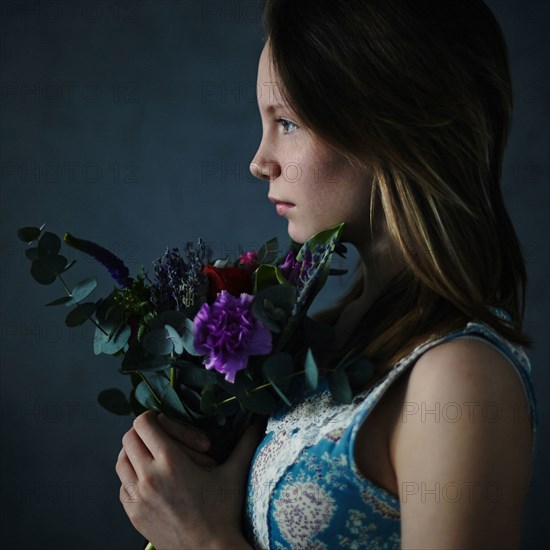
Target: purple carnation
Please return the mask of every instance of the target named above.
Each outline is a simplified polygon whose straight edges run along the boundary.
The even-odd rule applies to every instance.
[[[270,331],[252,315],[251,307],[253,296],[249,294],[243,293],[237,298],[226,291],[222,290],[212,305],[204,304],[197,314],[194,320],[194,345],[197,352],[207,356],[204,363],[207,369],[212,369],[225,374],[225,380],[233,384],[237,372],[247,367],[248,355],[261,355],[268,354],[272,348],[272,339]]]

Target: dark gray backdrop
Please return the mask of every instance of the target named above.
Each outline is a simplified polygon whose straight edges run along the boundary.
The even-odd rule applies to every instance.
[[[14,236],[18,227],[45,223],[57,234],[67,231],[99,242],[117,252],[135,272],[143,262],[148,268],[166,246],[179,246],[200,236],[210,243],[217,257],[235,253],[238,245],[254,248],[275,235],[286,244],[286,222],[278,218],[266,198],[267,184],[254,180],[247,169],[261,138],[261,123],[255,100],[257,63],[262,47],[258,1],[66,1],[7,1],[0,3],[1,92],[1,243],[1,498],[3,543],[22,549],[136,549],[142,544],[118,501],[119,482],[114,470],[121,437],[130,425],[129,417],[116,417],[105,412],[94,402],[98,392],[107,387],[128,388],[128,381],[117,373],[117,359],[93,356],[89,328],[69,329],[62,324],[66,311],[41,306],[64,293],[59,285],[41,287],[31,279],[23,245]],[[548,2],[493,0],[489,2],[504,30],[510,47],[515,96],[513,127],[502,178],[505,198],[526,253],[530,282],[526,312],[527,329],[538,343],[530,353],[538,396],[541,422],[535,472],[525,520],[525,548],[537,549],[540,541],[549,540],[548,516],[548,313],[549,77]],[[94,262],[79,255],[76,269],[67,276],[72,283],[95,274],[100,282],[99,296],[111,287],[111,281]],[[329,284],[322,304],[340,291],[347,279]]]

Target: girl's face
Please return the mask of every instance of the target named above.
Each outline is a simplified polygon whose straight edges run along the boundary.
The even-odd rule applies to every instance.
[[[289,106],[283,105],[279,85],[271,64],[269,54],[269,42],[262,51],[259,63],[257,86],[258,103],[262,120],[263,133],[261,143],[250,165],[250,170],[254,176],[269,182],[269,199],[274,203],[277,213],[287,219],[289,237],[301,244],[317,232],[346,221],[343,239],[359,248],[367,244],[369,237],[369,205],[371,185],[359,171],[351,167],[343,156],[314,140],[312,135],[302,124]]]

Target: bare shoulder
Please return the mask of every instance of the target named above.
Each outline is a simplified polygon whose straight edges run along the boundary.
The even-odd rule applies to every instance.
[[[513,366],[501,353],[483,341],[465,338],[443,343],[425,352],[412,368],[403,392],[400,417],[392,433],[390,449],[401,500],[403,547],[444,548],[468,547],[491,548],[519,548],[522,506],[530,473],[532,435],[528,405],[521,382]]]
[[[524,406],[524,411],[528,410],[523,388],[519,378],[511,362],[489,344],[474,338],[459,338],[436,346],[423,354],[416,363],[409,377],[408,394],[420,397],[439,396],[494,399],[503,407],[511,405]]]

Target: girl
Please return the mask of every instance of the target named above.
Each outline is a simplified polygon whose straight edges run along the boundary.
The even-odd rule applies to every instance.
[[[356,282],[337,306],[316,316],[334,328],[334,339],[315,352],[319,363],[327,369],[350,351],[368,358],[377,367],[373,379],[348,405],[333,401],[324,381],[314,393],[295,383],[295,404],[250,427],[227,462],[219,466],[203,454],[210,444],[191,431],[149,411],[139,417],[124,438],[116,469],[122,483],[120,499],[134,526],[158,548],[423,548],[520,548],[522,509],[529,482],[537,412],[529,375],[530,363],[522,347],[533,344],[522,331],[526,273],[521,249],[500,192],[501,169],[513,107],[507,48],[496,19],[481,0],[442,2],[438,0],[266,0],[264,11],[265,41],[258,68],[258,101],[264,133],[250,170],[266,184],[268,197],[288,223],[289,236],[299,243],[326,227],[345,221],[344,240],[357,248],[360,259]]]

